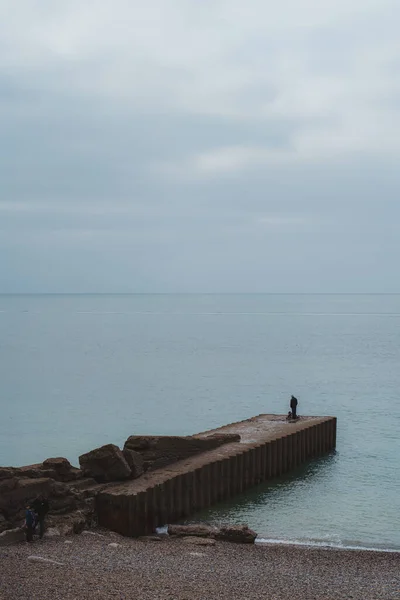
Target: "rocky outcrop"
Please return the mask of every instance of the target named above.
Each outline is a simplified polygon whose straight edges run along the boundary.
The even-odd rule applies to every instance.
[[[17,540],[22,536],[20,528],[24,522],[26,506],[41,494],[48,499],[50,508],[46,521],[47,527],[56,526],[65,534],[78,531],[94,522],[94,497],[100,486],[93,480],[94,486],[85,484],[82,471],[73,467],[66,458],[59,457],[48,459],[42,463],[18,468],[10,467],[0,467],[0,534],[17,528],[19,533],[4,535],[2,543],[7,543],[13,539]]]
[[[191,537],[198,538],[207,538],[238,543],[253,543],[258,535],[253,530],[249,529],[247,525],[235,526],[237,525],[223,525],[220,527],[215,527],[199,524],[192,525],[168,525],[168,532],[169,536],[187,538]]]
[[[0,467],[0,483],[7,479],[20,478],[28,478],[33,479],[50,478],[55,480],[64,482],[75,481],[79,479],[83,476],[81,470],[73,467],[66,458],[60,457],[56,458],[49,458],[42,463],[24,466],[22,467]]]
[[[98,482],[108,482],[124,480],[131,478],[131,469],[122,452],[115,444],[108,444],[95,449],[79,457],[79,462],[82,470],[85,476],[92,477]]]
[[[131,477],[134,479],[140,477],[144,472],[144,462],[143,458],[141,454],[135,451],[128,448],[123,449],[123,455],[129,466],[131,470]]]
[[[73,467],[67,459],[62,457],[58,457],[56,458],[50,458],[45,460],[42,464],[44,469],[48,470],[51,474],[52,478],[58,481],[66,482],[75,481],[83,477],[83,474],[81,470]]]
[[[236,442],[240,441],[240,435],[236,434],[215,434],[208,436],[188,436],[184,437],[180,436],[131,436],[125,441],[124,450],[132,450],[138,453],[142,456],[144,463],[144,471],[153,470],[206,451],[214,449],[224,444]]]

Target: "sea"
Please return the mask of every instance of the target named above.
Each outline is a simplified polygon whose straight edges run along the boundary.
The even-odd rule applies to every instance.
[[[260,541],[389,550],[400,550],[400,439],[400,295],[215,295],[0,295],[0,466],[32,464],[53,456],[64,456],[77,466],[79,454],[109,442],[122,446],[129,434],[191,434],[264,413],[287,414],[291,393],[298,397],[300,415],[335,415],[338,420],[337,452],[309,463],[283,478],[272,481],[193,517],[196,521],[246,523],[258,532]]]

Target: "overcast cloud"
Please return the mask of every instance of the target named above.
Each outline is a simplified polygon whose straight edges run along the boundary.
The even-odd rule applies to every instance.
[[[396,0],[219,0],[84,0],[0,0],[0,292],[364,292],[400,292],[397,262],[400,255],[399,161],[400,157],[400,3]]]

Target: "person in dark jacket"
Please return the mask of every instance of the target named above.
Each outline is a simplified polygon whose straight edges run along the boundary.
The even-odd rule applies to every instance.
[[[290,406],[292,414],[292,419],[297,419],[297,408],[298,402],[297,398],[292,395],[291,398],[290,402]]]
[[[26,541],[28,542],[32,542],[33,540],[33,534],[35,522],[35,516],[31,506],[28,505],[26,508],[25,515],[25,519]]]
[[[39,526],[39,536],[41,540],[44,534],[44,523],[45,517],[49,510],[49,504],[47,500],[43,495],[39,495],[32,504],[32,508],[33,508],[37,515]]]

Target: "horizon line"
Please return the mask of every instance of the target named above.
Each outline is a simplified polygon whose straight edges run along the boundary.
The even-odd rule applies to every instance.
[[[176,296],[180,295],[193,296],[205,295],[212,296],[253,295],[288,296],[290,295],[305,296],[311,295],[316,296],[347,296],[382,295],[389,296],[400,295],[400,292],[385,292],[381,291],[375,292],[354,292],[350,291],[342,292],[251,292],[183,292],[94,292],[0,292],[0,296],[87,296],[91,295],[100,296],[165,296]]]

